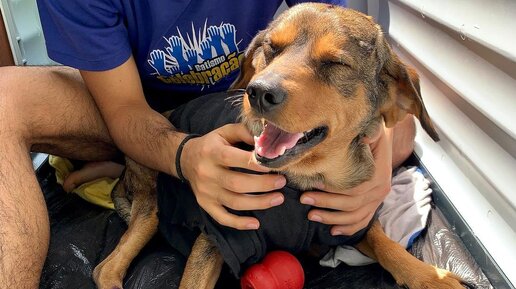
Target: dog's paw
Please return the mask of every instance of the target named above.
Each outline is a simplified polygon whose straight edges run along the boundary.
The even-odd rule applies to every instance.
[[[98,289],[123,289],[122,282],[122,277],[114,275],[112,270],[106,270],[105,264],[106,265],[105,261],[96,266],[93,272],[92,276],[96,285]]]
[[[408,288],[413,289],[464,289],[461,278],[449,271],[431,266],[429,266],[425,268],[424,267],[423,272],[417,272],[412,275],[412,280],[406,280],[406,282],[399,282],[405,284]]]

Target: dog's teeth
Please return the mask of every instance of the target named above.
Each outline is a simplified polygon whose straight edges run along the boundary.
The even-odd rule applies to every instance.
[[[254,136],[254,142],[257,143],[259,138],[258,136]]]
[[[279,153],[280,156],[284,154],[286,150],[286,147],[284,146],[283,145]]]

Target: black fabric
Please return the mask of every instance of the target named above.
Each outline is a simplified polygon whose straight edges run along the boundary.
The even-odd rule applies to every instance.
[[[192,100],[187,103],[182,105],[173,111],[170,116],[169,119],[176,129],[185,132],[203,135],[226,124],[237,122],[241,112],[240,102],[235,102],[235,97],[240,97],[228,92],[224,92],[220,93],[217,93],[205,95]]]
[[[160,226],[160,230],[171,245],[185,255],[189,255],[192,243],[200,228],[216,243],[226,262],[237,277],[241,275],[242,271],[249,266],[261,260],[267,252],[277,249],[285,250],[295,253],[306,251],[313,244],[332,246],[343,244],[355,244],[365,235],[366,229],[361,230],[356,235],[334,237],[330,235],[329,226],[309,221],[307,217],[310,207],[299,203],[300,191],[287,186],[281,190],[285,197],[285,202],[281,205],[264,211],[232,212],[239,215],[253,216],[260,220],[260,229],[241,231],[220,225],[199,207],[188,185],[175,178],[162,174],[158,182],[158,195]]]
[[[279,249],[297,253],[308,250],[312,244],[331,246],[347,244],[352,245],[361,240],[365,234],[367,228],[360,231],[352,236],[342,236],[332,237],[329,231],[330,226],[308,220],[307,216],[311,206],[304,205],[299,202],[301,191],[289,185],[280,190],[286,198],[282,205],[261,211],[231,211],[235,214],[253,216],[260,220],[260,229],[242,231],[220,225],[214,220],[197,204],[195,197],[188,184],[162,173],[158,178],[158,195],[160,230],[172,246],[182,252],[185,256],[189,255],[192,242],[198,232],[199,228],[204,232],[215,242],[235,276],[240,276],[244,269],[262,259],[266,253],[272,250]],[[170,116],[171,123],[178,129],[188,133],[204,134],[225,124],[236,122],[240,112],[240,107],[232,104],[226,93],[221,93],[204,96],[176,109]],[[186,232],[191,232],[187,237]]]
[[[151,108],[161,113],[169,110],[174,109],[200,96],[199,94],[181,93],[177,93],[166,91],[153,90],[149,88],[144,88],[144,93],[147,102]]]

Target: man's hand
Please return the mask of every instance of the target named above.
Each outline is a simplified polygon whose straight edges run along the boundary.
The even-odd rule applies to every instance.
[[[305,192],[301,197],[301,203],[315,206],[315,207],[336,210],[332,211],[321,209],[314,209],[309,212],[308,218],[313,221],[320,222],[325,224],[334,225],[331,229],[331,235],[352,235],[368,225],[378,207],[384,200],[391,188],[392,154],[392,129],[384,129],[382,126],[374,137],[363,139],[364,143],[369,144],[375,161],[375,170],[373,178],[355,187],[348,190],[338,192],[331,188],[318,187],[325,192],[317,191]]]
[[[254,192],[267,192],[282,188],[287,183],[284,176],[271,174],[257,175],[234,171],[229,168],[241,168],[261,172],[268,172],[269,169],[252,162],[252,152],[245,151],[232,146],[236,143],[243,142],[253,145],[253,137],[242,124],[229,124],[211,132],[202,137],[191,139],[186,143],[180,160],[183,175],[190,183],[199,205],[218,222],[223,225],[242,230],[256,229],[260,226],[257,218],[237,216],[228,212],[226,208],[237,210],[260,210],[279,205],[284,201],[283,194],[276,192],[256,195],[248,194]]]

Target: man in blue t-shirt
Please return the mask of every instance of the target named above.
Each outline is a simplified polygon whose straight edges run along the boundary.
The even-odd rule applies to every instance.
[[[5,157],[0,161],[0,288],[37,288],[49,241],[49,225],[44,200],[33,171],[28,151],[38,151],[86,161],[108,161],[118,156],[120,151],[143,165],[177,177],[174,161],[179,145],[186,135],[173,129],[169,121],[156,111],[168,110],[199,95],[225,90],[238,73],[242,53],[256,32],[265,28],[282,2],[278,0],[261,1],[161,0],[39,0],[38,4],[49,56],[68,67],[6,67],[0,69],[0,150]],[[284,186],[286,181],[282,175],[253,175],[232,171],[228,167],[238,167],[259,171],[268,170],[248,161],[252,154],[231,145],[242,141],[252,144],[254,139],[241,124],[227,125],[186,143],[180,162],[184,176],[190,183],[200,206],[221,224],[243,230],[251,230],[260,227],[257,219],[230,214],[225,207],[237,210],[265,209],[281,204],[285,199],[278,191],[251,197],[244,193],[274,191]],[[413,120],[408,118],[393,130],[381,129],[375,138],[368,140],[376,160],[376,172],[373,179],[353,189],[342,192],[305,192],[299,201],[319,207],[308,214],[310,220],[332,225],[332,235],[350,235],[365,227],[389,190],[391,167],[400,163],[411,153],[414,135]]]

